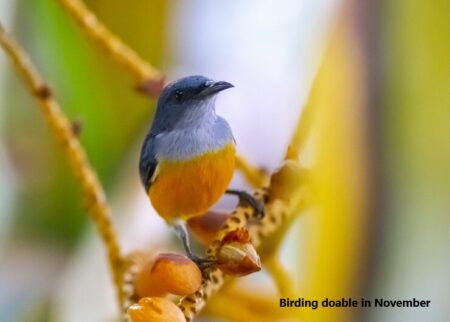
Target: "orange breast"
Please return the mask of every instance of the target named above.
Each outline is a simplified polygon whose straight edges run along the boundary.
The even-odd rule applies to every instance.
[[[207,211],[223,195],[229,184],[233,175],[235,163],[235,149],[233,144],[229,144],[220,150],[206,153],[190,160],[184,161],[163,161],[158,166],[158,173],[156,179],[149,188],[149,196],[153,206],[158,213],[165,219],[170,221],[175,218],[187,218],[199,215]]]

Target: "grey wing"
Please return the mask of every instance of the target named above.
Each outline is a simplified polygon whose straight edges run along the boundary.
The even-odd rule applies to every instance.
[[[142,146],[139,164],[139,169],[141,181],[147,192],[156,176],[158,163],[156,158],[155,145],[155,135],[149,134],[146,138]]]

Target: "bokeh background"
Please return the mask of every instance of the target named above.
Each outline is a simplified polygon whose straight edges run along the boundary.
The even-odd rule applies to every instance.
[[[235,133],[239,152],[252,163],[271,171],[279,165],[303,107],[312,103],[318,115],[308,144],[300,160],[313,170],[318,207],[300,217],[287,234],[280,257],[291,275],[297,296],[311,299],[351,297],[431,300],[430,308],[321,310],[297,309],[299,321],[369,321],[378,322],[421,321],[448,321],[450,314],[450,136],[450,3],[445,0],[413,1],[404,0],[360,1],[330,0],[136,1],[89,0],[85,2],[107,26],[171,79],[190,74],[202,74],[233,83],[236,88],[220,96],[217,112],[228,119]],[[0,322],[75,321],[113,321],[116,313],[115,299],[102,246],[84,210],[81,194],[61,150],[40,115],[36,105],[11,68],[4,55],[0,53]],[[152,210],[139,183],[137,165],[140,145],[151,121],[155,103],[135,93],[131,76],[106,55],[90,40],[55,0],[0,0],[0,22],[26,49],[50,84],[68,117],[82,124],[81,139],[111,201],[124,250],[130,251],[137,248],[176,249],[174,237]],[[276,291],[265,271],[245,279],[244,284],[276,300]],[[232,317],[205,315],[203,321],[236,321]],[[232,186],[247,187],[243,179],[237,174]],[[231,201],[223,200],[217,207],[224,207]]]

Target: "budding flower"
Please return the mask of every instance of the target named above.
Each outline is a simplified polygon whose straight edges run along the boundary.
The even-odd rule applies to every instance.
[[[159,255],[154,259],[149,261],[142,266],[141,270],[136,279],[135,286],[136,292],[139,298],[149,296],[161,296],[167,293],[184,296],[193,293],[198,290],[201,284],[202,275],[197,265],[188,258],[182,255],[169,253],[164,253]]]
[[[260,259],[254,247],[250,242],[250,238],[248,230],[245,228],[241,228],[227,234],[223,239],[217,254],[217,266],[225,273],[230,275],[239,276],[247,275],[251,273],[259,271],[261,267]]]
[[[133,322],[187,322],[182,312],[174,303],[167,299],[158,297],[150,298],[146,297],[141,299],[140,299],[138,304],[135,304],[130,307],[127,312]]]

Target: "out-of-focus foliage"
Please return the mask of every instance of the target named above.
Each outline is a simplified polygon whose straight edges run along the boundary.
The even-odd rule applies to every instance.
[[[318,133],[314,142],[316,156],[312,172],[313,190],[317,197],[317,207],[302,227],[301,234],[305,235],[305,254],[298,263],[301,284],[297,292],[305,298],[321,301],[327,298],[335,300],[344,297],[359,298],[365,263],[364,259],[367,248],[367,242],[364,237],[367,228],[368,206],[368,196],[371,191],[370,177],[367,172],[368,166],[366,98],[365,59],[362,46],[353,27],[356,10],[346,10],[340,17],[334,27],[325,51],[324,58],[311,92],[309,102],[316,110],[315,127]],[[355,310],[332,308],[321,308],[314,310],[308,307],[303,309],[297,309],[304,321],[331,322],[356,321]]]
[[[82,125],[81,140],[101,180],[107,188],[114,182],[118,167],[130,154],[135,143],[135,139],[148,125],[154,104],[134,93],[132,80],[126,72],[106,57],[75,23],[71,17],[53,0],[17,2],[15,28],[18,39],[30,53],[45,77],[49,81],[68,116]],[[7,140],[20,181],[19,208],[15,216],[16,228],[22,236],[33,236],[50,241],[58,241],[70,246],[78,234],[86,219],[79,190],[58,145],[47,129],[33,102],[20,84],[14,82],[8,90],[9,95],[0,102],[6,111],[7,125],[6,132]],[[107,25],[147,59],[158,65],[162,64],[165,20],[165,1],[142,2],[138,0],[112,4],[108,1],[86,1]]]
[[[448,299],[450,286],[449,282],[450,262],[449,252],[450,236],[449,232],[450,222],[450,68],[449,58],[450,50],[450,3],[445,0],[419,1],[398,0],[394,1],[382,1],[380,7],[380,66],[382,70],[381,87],[382,91],[381,100],[382,126],[379,134],[382,138],[383,156],[383,217],[378,236],[380,242],[377,251],[378,264],[374,281],[374,296],[403,297],[419,296],[432,301],[431,308],[419,310],[373,310],[373,321],[447,321],[450,311]]]

